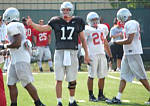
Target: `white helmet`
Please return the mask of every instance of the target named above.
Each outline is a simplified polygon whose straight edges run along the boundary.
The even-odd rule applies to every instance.
[[[67,14],[65,14],[63,13],[63,9],[68,8],[70,9],[70,11],[67,15],[70,16],[72,16],[74,12],[74,8],[72,3],[70,2],[64,2],[61,4],[60,11],[61,16],[63,16]]]
[[[4,13],[3,14],[3,19],[4,21],[9,23],[10,22],[15,21],[19,21],[20,17],[20,13],[19,12],[16,8],[12,7],[11,7],[7,9],[6,9]]]
[[[126,8],[121,8],[117,13],[117,20],[121,21],[122,22],[126,22],[130,16],[132,16],[131,12]]]
[[[87,21],[88,25],[93,27],[95,25],[96,23],[96,25],[100,23],[99,16],[96,12],[92,12],[88,13],[86,21]],[[94,22],[93,19],[96,19]]]

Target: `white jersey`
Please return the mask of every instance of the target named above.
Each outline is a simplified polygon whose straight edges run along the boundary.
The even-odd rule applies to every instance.
[[[87,25],[85,27],[84,34],[87,41],[88,48],[89,52],[89,55],[104,54],[105,54],[104,47],[104,40],[106,39],[106,35],[107,36],[109,31],[108,30],[107,26],[103,24],[99,24],[97,29]]]
[[[2,23],[0,27],[0,42],[8,40],[7,39],[7,29],[6,24],[2,22]]]
[[[21,45],[18,49],[14,48],[16,49],[10,49],[11,57],[11,63],[14,64],[18,62],[25,62],[30,63],[30,56],[29,52],[25,49],[24,44],[24,43],[26,40],[26,34],[25,29],[23,24],[19,22],[12,22],[8,24],[7,27],[7,32],[8,38],[11,44],[14,40],[13,37],[13,36],[17,34],[20,34],[22,39],[21,44]]]
[[[129,37],[129,34],[131,34],[135,33],[134,37],[131,43],[132,44],[124,45],[123,46],[124,54],[126,55],[139,54],[143,54],[143,52],[141,42],[140,27],[138,22],[134,20],[129,20],[131,21],[126,22],[124,28],[124,39],[125,39]]]

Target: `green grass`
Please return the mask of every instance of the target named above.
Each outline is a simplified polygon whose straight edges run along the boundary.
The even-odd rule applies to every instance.
[[[47,105],[45,106],[56,106],[57,100],[56,102],[55,86],[54,73],[37,73],[39,74],[34,74],[35,82],[33,83],[37,89],[38,91],[38,93],[43,103]],[[122,99],[124,100],[128,100],[131,102],[124,102],[121,106],[147,106],[143,104],[145,103],[143,102],[147,101],[150,95],[149,94],[142,85],[128,83],[124,92]],[[80,101],[79,106],[119,106],[121,105],[109,105],[104,102],[99,102],[95,103],[91,102],[88,101],[87,79],[87,73],[85,72],[79,72],[78,75],[77,85],[76,94],[75,98],[78,100],[83,100],[86,102],[81,102]],[[116,96],[117,92],[118,92],[119,80],[109,78],[108,76],[106,79],[104,94],[109,98],[113,98],[111,97]],[[34,106],[33,100],[31,98],[27,92],[21,85],[19,82],[18,85],[17,83],[19,95],[18,96],[18,106]],[[69,96],[67,86],[68,85],[66,81],[64,81],[63,86],[63,106],[68,106],[68,102]],[[6,84],[6,75],[4,75],[5,88],[7,101],[7,105],[9,106],[10,104],[9,92],[7,87]],[[98,95],[97,80],[96,78],[94,81],[94,93],[96,97]],[[119,77],[119,73],[109,73],[109,75]],[[149,78],[150,77],[150,73],[148,73]]]

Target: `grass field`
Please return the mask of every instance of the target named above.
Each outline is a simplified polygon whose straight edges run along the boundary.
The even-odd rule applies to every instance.
[[[38,91],[38,93],[41,99],[46,106],[56,106],[57,100],[56,102],[55,86],[54,73],[51,73],[48,72],[44,73],[35,73],[34,76],[35,80],[33,84],[35,85]],[[149,94],[141,84],[137,83],[132,83],[134,84],[128,83],[123,95],[122,98],[124,102],[120,105],[123,106],[147,106],[143,104],[145,103],[143,102],[147,101],[150,95]],[[88,92],[86,82],[87,84],[87,72],[79,72],[78,74],[77,87],[76,91],[76,95],[75,97],[78,102],[79,100],[79,106],[121,106],[119,105],[109,105],[104,102],[95,102],[97,103],[89,102],[88,99]],[[111,72],[107,78],[106,79],[104,94],[109,98],[111,98],[117,94],[119,83],[119,73]],[[34,106],[33,100],[31,98],[25,89],[23,88],[22,87],[20,83],[17,84],[19,93],[18,98],[18,106]],[[67,82],[64,81],[63,86],[63,106],[68,106],[68,100],[69,98],[67,86],[68,85]],[[9,94],[8,89],[6,85],[6,75],[4,75],[5,87],[6,94],[7,100],[7,105],[9,106],[10,104]],[[95,79],[94,82],[94,93],[96,97],[98,94],[97,83],[97,79]],[[148,73],[148,77],[150,78],[150,73]]]

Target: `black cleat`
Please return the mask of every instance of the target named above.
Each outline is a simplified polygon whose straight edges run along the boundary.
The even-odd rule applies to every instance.
[[[96,102],[97,102],[97,100],[95,96],[94,95],[90,95],[89,97],[89,101]]]
[[[116,98],[115,96],[112,100],[108,99],[107,101],[106,99],[106,103],[111,104],[121,104],[121,100]]]
[[[57,106],[63,106],[61,102],[58,102]]]
[[[103,94],[102,96],[98,96],[98,101],[105,101],[109,99],[107,98],[106,98]]]
[[[40,72],[43,72],[43,68],[39,68]]]
[[[73,103],[70,103],[70,101],[68,106],[78,106],[78,105],[75,100]]]
[[[54,72],[54,70],[51,66],[50,68],[50,72]]]

